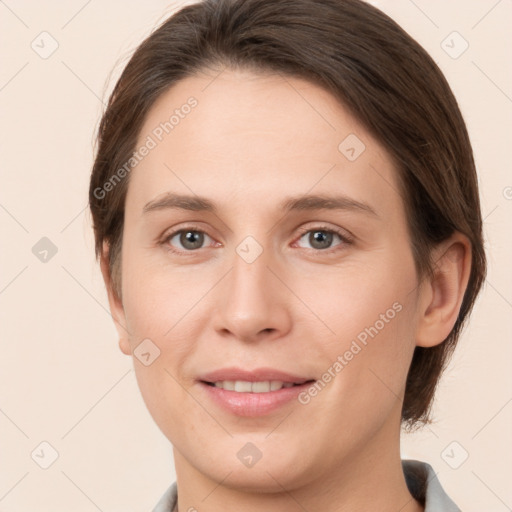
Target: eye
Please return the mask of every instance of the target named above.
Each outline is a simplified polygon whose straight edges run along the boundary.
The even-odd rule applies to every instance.
[[[172,246],[173,249],[177,247],[178,251],[193,251],[202,248],[203,245],[206,239],[212,241],[212,239],[205,233],[201,231],[192,229],[183,229],[170,234],[170,235],[165,238],[164,243]],[[181,246],[176,247],[179,243]]]
[[[299,238],[298,242],[301,242],[309,244],[309,248],[316,250],[322,250],[331,249],[333,246],[333,242],[337,240],[339,241],[334,247],[341,245],[348,244],[349,240],[341,233],[335,230],[322,227],[311,229],[303,232],[303,235]]]

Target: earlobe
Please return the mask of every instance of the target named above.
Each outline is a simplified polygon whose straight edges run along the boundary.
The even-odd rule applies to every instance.
[[[416,336],[416,345],[424,347],[431,347],[442,343],[449,335],[457,319],[469,279],[471,266],[471,246],[469,240],[460,233],[456,233],[435,249],[433,254],[434,264],[433,276],[426,279],[421,288],[419,302],[420,308]]]
[[[122,352],[126,355],[131,355],[132,353],[128,338],[129,337],[125,336],[119,338],[119,347]]]
[[[103,242],[102,252],[100,260],[101,271],[107,292],[110,312],[114,322],[119,338],[119,346],[121,351],[127,355],[131,355],[131,351],[128,332],[126,328],[126,320],[122,300],[115,292],[109,267],[109,247],[107,242]]]

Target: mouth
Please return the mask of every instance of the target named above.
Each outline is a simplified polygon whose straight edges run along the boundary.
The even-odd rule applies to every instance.
[[[268,381],[249,381],[235,380],[237,381],[228,380],[211,382],[207,381],[201,381],[205,384],[209,386],[222,389],[228,391],[233,391],[239,393],[267,393],[280,390],[284,388],[290,388],[314,382],[313,379],[295,383],[291,382],[285,382],[276,380]]]
[[[290,406],[294,403],[298,405],[297,396],[309,386],[317,380],[292,374],[283,371],[267,368],[262,368],[250,371],[234,368],[225,368],[201,376],[198,380],[199,388],[206,398],[229,413],[238,416],[253,417],[264,416],[280,409],[286,405]]]

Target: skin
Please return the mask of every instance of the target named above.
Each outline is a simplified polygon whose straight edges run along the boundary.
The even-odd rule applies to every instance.
[[[436,277],[421,281],[416,274],[395,168],[387,152],[328,92],[302,79],[226,69],[220,74],[199,74],[179,82],[155,102],[139,135],[138,148],[152,131],[193,95],[199,104],[132,170],[127,194],[122,252],[122,298],[116,297],[108,271],[106,244],[101,263],[122,352],[128,355],[147,337],[160,349],[160,356],[148,366],[133,358],[138,384],[150,414],[173,445],[181,511],[285,511],[322,510],[327,512],[368,510],[416,512],[424,509],[408,492],[401,466],[399,449],[400,415],[407,373],[415,346],[433,346],[445,340],[456,319],[469,276],[470,256],[468,239],[457,233],[435,249]],[[210,401],[195,379],[203,373],[230,366],[248,369],[270,367],[319,380],[364,328],[372,325],[396,302],[403,308],[306,406],[294,400],[273,413],[257,418],[235,416]],[[285,198],[309,194],[342,195],[370,206],[376,214],[358,209],[326,209],[285,212],[278,206]],[[216,205],[217,212],[165,209],[142,213],[145,205],[169,192],[206,197]],[[349,161],[337,148],[349,134],[355,134],[367,147],[355,161]],[[206,233],[202,247],[193,249],[168,236],[180,229],[193,229]],[[264,250],[256,260],[248,264],[235,250],[249,234]],[[335,235],[325,250],[308,236],[321,228],[351,233],[349,243]],[[236,454],[249,441],[262,452],[262,458],[250,469],[242,464]]]

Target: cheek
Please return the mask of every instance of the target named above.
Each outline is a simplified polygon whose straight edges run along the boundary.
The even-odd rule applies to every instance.
[[[354,410],[354,416],[370,407],[390,408],[402,393],[415,344],[414,335],[417,308],[415,288],[416,274],[412,255],[399,258],[390,253],[372,261],[346,266],[336,274],[329,275],[321,269],[307,280],[301,280],[297,292],[323,322],[312,318],[308,330],[312,332],[315,324],[319,333],[325,333],[315,345],[316,354],[323,361],[318,370],[325,372],[325,380],[332,381],[332,390],[340,403],[346,401],[348,397],[358,398],[345,406]],[[311,282],[315,282],[315,287],[311,287]]]
[[[214,277],[206,274],[193,271],[190,265],[174,266],[168,266],[163,258],[154,256],[156,249],[150,249],[154,254],[150,257],[138,247],[126,243],[124,247],[126,250],[123,254],[123,298],[126,317],[131,332],[151,338],[153,336],[157,339],[165,340],[181,329],[181,323],[208,292],[214,282]]]
[[[341,349],[347,341],[358,337],[362,340],[383,339],[395,332],[397,341],[404,338],[396,330],[401,323],[407,325],[414,320],[416,275],[412,258],[399,258],[390,252],[382,253],[350,262],[345,262],[337,268],[320,267],[310,267],[308,272],[297,272],[294,278],[289,276],[294,283],[294,291],[308,309],[307,316],[311,328],[316,324],[320,334],[324,335],[323,342]],[[315,313],[316,318],[310,313]]]
[[[168,366],[165,361],[165,353],[162,353],[150,366],[144,366],[134,356],[134,362],[135,372],[139,389],[147,408],[153,419],[167,438],[174,432],[183,430],[180,426],[180,418],[190,416],[185,407],[181,411],[177,411],[172,405],[176,403],[184,404],[188,403],[183,389],[177,382],[174,369]]]
[[[126,257],[123,253],[123,301],[137,381],[142,396],[150,413],[157,424],[168,438],[172,433],[181,432],[190,433],[190,422],[185,426],[181,424],[181,417],[189,418],[187,422],[197,413],[188,393],[190,382],[183,372],[186,362],[194,357],[197,347],[194,341],[199,338],[203,323],[197,319],[207,317],[206,309],[211,306],[209,291],[215,283],[216,274],[191,272],[191,267],[187,267],[167,269],[160,259],[156,265],[137,248],[130,249],[127,243]],[[146,367],[138,358],[141,352],[142,343],[146,344],[151,355],[152,362]],[[180,404],[178,410],[175,404]],[[157,355],[153,361],[153,354]]]

